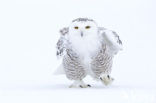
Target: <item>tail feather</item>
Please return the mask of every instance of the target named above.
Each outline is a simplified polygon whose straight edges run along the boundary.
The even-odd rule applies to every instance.
[[[54,71],[54,75],[60,75],[65,74],[65,72],[62,64],[60,64],[58,68]]]

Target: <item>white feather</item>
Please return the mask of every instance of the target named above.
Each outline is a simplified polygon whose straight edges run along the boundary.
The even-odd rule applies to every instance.
[[[53,74],[56,75],[58,75],[65,74],[64,67],[63,69],[63,64],[60,64],[58,68],[55,70]]]
[[[90,68],[90,63],[93,56],[95,56],[99,50],[101,46],[101,38],[99,34],[98,36],[97,28],[95,24],[91,24],[89,23],[85,25],[91,25],[91,26],[90,30],[88,30],[80,28],[80,31],[78,31],[73,29],[72,28],[69,32],[68,40],[71,42],[71,46],[75,53],[76,52],[78,54],[81,59],[83,64],[84,64],[85,68],[88,73],[88,74],[92,74],[92,72]],[[84,35],[83,38],[81,35],[80,37],[80,32],[83,31]],[[84,28],[86,27],[82,25],[79,27],[84,27]],[[79,24],[74,24],[77,25]]]
[[[104,29],[100,31],[100,33],[103,37],[103,40],[106,44],[109,50],[109,53],[113,55],[116,54],[121,50],[123,50],[123,48],[122,44],[121,44],[117,42],[119,38],[115,36],[114,32],[110,30],[106,29]]]
[[[108,49],[108,53],[110,53],[112,55],[117,54],[118,51],[123,49],[121,44],[117,42],[119,38],[116,37],[113,31],[102,28],[98,28],[95,22],[89,21],[85,21],[87,22],[74,22],[69,26],[69,30],[64,37],[64,39],[68,40],[70,42],[68,45],[68,47],[70,43],[70,45],[70,46],[74,52],[76,52],[84,65],[87,72],[92,75],[92,70],[90,68],[90,64],[93,56],[95,56],[101,47],[103,43],[107,45]],[[62,74],[66,73],[64,71],[63,65],[60,65],[56,72],[56,74]],[[91,27],[90,29],[86,29],[86,26],[90,26]],[[76,26],[79,29],[75,29]],[[81,33],[83,33],[83,36],[81,36]]]

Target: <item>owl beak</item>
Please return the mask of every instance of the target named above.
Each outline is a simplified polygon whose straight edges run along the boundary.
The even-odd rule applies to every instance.
[[[83,37],[83,32],[81,32],[81,37]]]

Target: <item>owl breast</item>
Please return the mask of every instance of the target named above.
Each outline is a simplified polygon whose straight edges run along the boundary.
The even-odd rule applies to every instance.
[[[91,35],[93,36],[89,36],[82,38],[75,37],[75,38],[73,37],[70,39],[71,45],[74,52],[80,57],[82,61],[81,61],[87,69],[88,67],[89,69],[90,62],[91,64],[92,57],[94,57],[98,52],[101,46],[100,37],[99,39],[98,35]]]

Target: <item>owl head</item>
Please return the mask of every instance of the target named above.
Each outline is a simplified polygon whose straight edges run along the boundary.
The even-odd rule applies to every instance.
[[[96,35],[98,31],[97,25],[95,21],[91,19],[85,18],[80,18],[73,20],[69,27],[69,35],[72,36],[80,38],[84,38],[90,36]]]

